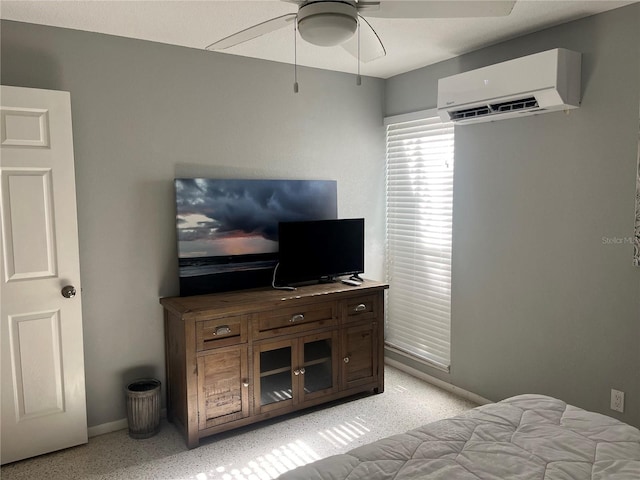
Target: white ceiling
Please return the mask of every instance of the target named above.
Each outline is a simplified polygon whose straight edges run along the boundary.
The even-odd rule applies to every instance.
[[[298,10],[296,5],[276,0],[228,0],[224,1],[160,0],[133,1],[127,0],[46,0],[40,1],[18,0],[0,0],[0,18],[10,20],[102,33],[200,49],[219,39],[260,22]],[[454,57],[482,47],[545,28],[633,3],[639,1],[596,0],[518,0],[509,16],[503,17],[443,19],[396,19],[368,18],[369,22],[379,35],[387,51],[386,56],[361,65],[360,71],[364,75],[385,78]],[[225,53],[289,63],[293,63],[294,35],[293,25],[223,51]],[[300,40],[297,43],[297,63],[301,65],[352,73],[357,72],[357,60],[339,47],[317,47]]]

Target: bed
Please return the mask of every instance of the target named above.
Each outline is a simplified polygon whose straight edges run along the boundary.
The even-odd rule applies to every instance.
[[[506,479],[529,480],[640,480],[640,430],[610,417],[581,409],[549,396],[528,394],[509,398],[500,402],[479,407],[452,418],[433,423],[356,448],[344,454],[334,455],[280,475],[279,480],[409,480],[419,479],[466,480],[501,480]]]

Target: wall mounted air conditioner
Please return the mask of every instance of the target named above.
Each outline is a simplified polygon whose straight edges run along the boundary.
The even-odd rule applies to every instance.
[[[457,124],[470,124],[576,108],[579,106],[581,91],[581,53],[559,48],[519,58],[444,78],[439,79],[437,109],[442,120],[446,122],[451,121]]]

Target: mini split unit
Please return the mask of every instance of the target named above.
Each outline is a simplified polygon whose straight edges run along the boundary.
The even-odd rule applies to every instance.
[[[438,97],[437,106],[438,112],[443,121],[464,124],[484,122],[570,109],[579,107],[581,91],[581,53],[559,48],[500,63],[440,79],[438,83]]]

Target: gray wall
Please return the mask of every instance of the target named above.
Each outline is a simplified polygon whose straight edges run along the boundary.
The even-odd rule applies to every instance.
[[[414,363],[417,368],[493,400],[526,391],[555,395],[577,405],[607,413],[610,387],[627,392],[627,412],[618,418],[640,426],[640,269],[631,267],[632,245],[604,243],[603,238],[629,238],[633,232],[634,187],[640,81],[640,4],[490,47],[452,60],[383,81],[367,78],[356,88],[354,76],[304,68],[299,71],[301,94],[293,95],[291,66],[115,37],[2,21],[1,83],[71,91],[74,125],[89,425],[98,425],[125,417],[122,387],[128,379],[143,373],[164,379],[163,331],[158,297],[178,294],[172,180],[176,176],[337,179],[340,215],[367,217],[367,276],[382,278],[384,174],[383,116],[435,107],[439,77],[551,48],[564,47],[583,52],[583,106],[567,115],[559,113],[457,128],[452,323],[452,369],[448,376]]]
[[[437,78],[548,49],[563,47],[583,52],[583,105],[569,114],[555,113],[456,128],[454,223],[453,227],[452,360],[450,375],[409,361],[412,366],[494,401],[526,391],[554,395],[576,405],[608,414],[640,427],[640,269],[632,266],[632,247],[640,82],[640,4],[636,4],[506,42],[387,80],[385,112],[389,115],[436,107]],[[626,391],[626,413],[619,415],[609,409],[610,388]]]
[[[358,88],[354,76],[305,68],[299,68],[300,94],[292,94],[293,66],[116,37],[3,21],[1,35],[1,84],[71,91],[77,188],[87,396],[90,427],[126,418],[123,387],[132,377],[151,375],[164,381],[163,325],[159,297],[178,294],[173,177],[190,176],[241,178],[334,179],[338,184],[338,212],[341,217],[366,217],[366,276],[381,280],[384,227],[384,173],[383,80],[366,78]]]

